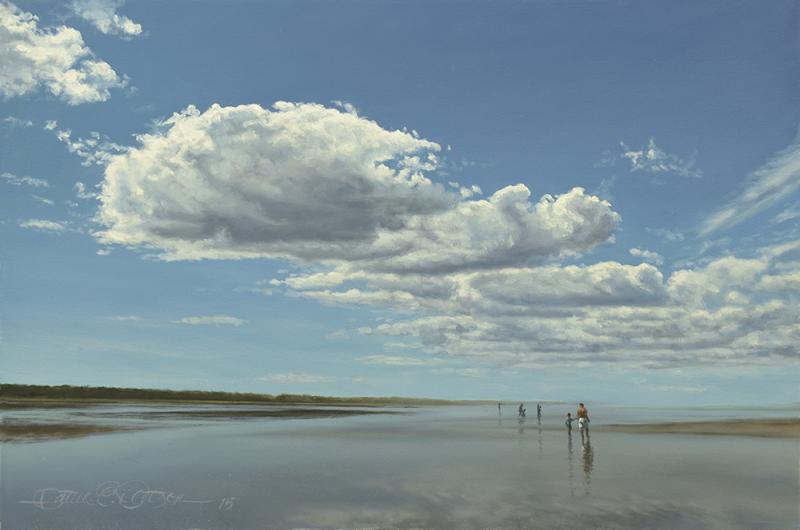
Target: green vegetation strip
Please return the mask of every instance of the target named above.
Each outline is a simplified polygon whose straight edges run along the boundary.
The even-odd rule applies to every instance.
[[[279,394],[239,393],[215,391],[153,389],[79,386],[62,385],[56,386],[8,384],[0,384],[0,408],[14,408],[60,406],[72,406],[88,403],[153,401],[162,402],[225,403],[306,404],[317,404],[347,406],[411,406],[479,404],[487,402],[473,401],[452,401],[436,399],[393,397],[333,397],[303,394]]]

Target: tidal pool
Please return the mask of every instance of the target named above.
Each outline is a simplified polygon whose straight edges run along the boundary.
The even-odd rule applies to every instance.
[[[800,446],[797,439],[606,432],[601,426],[613,423],[704,420],[728,418],[797,417],[797,409],[641,409],[633,407],[590,407],[593,431],[586,441],[575,430],[569,437],[562,418],[572,405],[546,405],[541,422],[535,417],[535,404],[528,404],[528,417],[520,422],[509,405],[499,417],[496,405],[379,409],[393,414],[287,417],[233,411],[266,409],[260,407],[186,406],[103,406],[69,409],[31,409],[3,412],[4,422],[75,423],[123,427],[131,430],[0,444],[0,522],[4,530],[376,528],[470,528],[615,529],[646,528],[783,529],[798,528],[798,461]]]

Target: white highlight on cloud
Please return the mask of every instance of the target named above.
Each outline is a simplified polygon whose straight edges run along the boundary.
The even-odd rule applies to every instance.
[[[282,384],[312,384],[329,383],[334,382],[334,378],[322,375],[300,372],[288,372],[284,373],[273,373],[258,377],[258,380],[269,383]]]
[[[5,98],[25,95],[33,92],[41,87],[70,105],[103,101],[110,99],[110,89],[125,87],[126,81],[120,78],[109,64],[95,58],[91,50],[85,46],[80,32],[73,28],[63,26],[45,29],[39,28],[38,19],[35,15],[20,10],[12,3],[0,2],[0,64],[4,65],[0,71],[0,95]]]
[[[620,142],[620,145],[623,149],[622,157],[630,160],[632,172],[641,171],[653,173],[674,173],[686,177],[700,177],[703,173],[699,170],[694,168],[695,162],[693,158],[687,161],[675,155],[667,153],[657,145],[652,137],[647,146],[639,150],[635,150],[627,146],[624,142]]]
[[[188,316],[172,322],[177,324],[198,325],[215,325],[213,326],[228,325],[238,327],[248,323],[249,321],[227,315],[211,315],[207,316]]]
[[[645,261],[659,266],[663,264],[663,257],[656,252],[638,248],[635,247],[628,250],[632,256],[640,258]]]
[[[20,222],[19,226],[23,228],[52,232],[62,232],[68,229],[65,222],[39,219],[30,219],[25,221]]]
[[[733,200],[706,219],[700,227],[700,234],[705,236],[718,230],[732,227],[785,199],[800,189],[800,135],[789,146],[777,153],[762,166],[753,172],[749,178],[749,184]]]
[[[37,188],[49,188],[50,186],[49,182],[45,179],[41,179],[28,176],[19,176],[5,172],[0,175],[0,179],[2,179],[8,184],[16,186],[27,186]]]
[[[142,26],[129,18],[116,13],[117,9],[124,5],[124,0],[74,0],[70,7],[74,14],[82,18],[90,23],[101,32],[105,34],[118,35],[128,38],[142,34]]]

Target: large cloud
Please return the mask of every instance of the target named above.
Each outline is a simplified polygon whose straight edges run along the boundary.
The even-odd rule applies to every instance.
[[[154,249],[165,259],[282,258],[311,268],[272,281],[273,286],[324,303],[365,305],[394,310],[401,320],[362,329],[362,333],[400,338],[400,342],[442,358],[454,356],[509,366],[554,363],[578,366],[599,362],[621,362],[628,365],[681,366],[720,362],[757,363],[796,357],[800,328],[797,275],[800,243],[768,248],[746,258],[725,256],[699,268],[676,271],[666,277],[653,264],[630,265],[611,261],[577,265],[564,264],[612,238],[621,218],[608,203],[577,188],[533,201],[530,190],[522,184],[503,187],[484,200],[474,200],[429,179],[437,167],[437,144],[404,131],[389,131],[355,113],[312,104],[278,103],[268,110],[257,105],[226,107],[215,105],[203,112],[191,107],[165,121],[159,131],[139,137],[139,145],[109,155],[97,219],[104,228],[96,235],[102,243]],[[638,251],[631,254],[652,260],[653,253]]]
[[[21,11],[13,4],[0,2],[0,94],[5,98],[27,94],[43,87],[57,97],[72,105],[108,100],[111,90],[125,84],[109,64],[94,57],[90,49],[84,45],[81,33],[73,28],[62,26],[50,29],[39,29],[36,15]]]
[[[311,104],[278,103],[270,110],[257,105],[226,107],[214,105],[203,113],[192,106],[165,121],[160,132],[139,136],[140,145],[112,158],[106,170],[98,221],[106,227],[97,235],[103,243],[157,248],[166,259],[276,257],[312,261],[363,262],[366,268],[396,271],[446,271],[534,261],[549,257],[578,254],[608,240],[620,219],[608,203],[576,189],[558,197],[545,196],[538,203],[530,203],[530,191],[522,184],[501,189],[488,200],[464,201],[461,195],[432,182],[425,174],[436,168],[438,144],[403,131],[390,131],[353,113]]]

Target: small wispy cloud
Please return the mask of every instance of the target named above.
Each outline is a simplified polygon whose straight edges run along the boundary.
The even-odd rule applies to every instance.
[[[238,327],[248,323],[248,321],[235,317],[227,315],[209,315],[207,316],[188,316],[172,322],[172,323],[191,325],[213,325],[215,326],[226,325]]]
[[[330,383],[334,381],[334,378],[322,375],[300,372],[287,372],[283,373],[277,373],[267,374],[257,378],[260,381],[278,384],[311,384]]]
[[[97,198],[97,194],[93,192],[88,191],[84,183],[80,182],[76,182],[73,188],[75,192],[75,196],[80,199],[93,199]]]
[[[18,176],[7,172],[0,174],[0,179],[2,179],[8,184],[16,186],[26,186],[38,188],[47,188],[51,186],[48,181],[43,179],[26,176]]]
[[[788,207],[776,215],[771,221],[772,224],[778,224],[798,218],[800,218],[800,202],[798,202]]]
[[[115,316],[107,317],[108,320],[124,322],[140,321],[143,319],[137,315],[122,315],[120,316]]]
[[[631,256],[637,257],[645,261],[659,266],[663,264],[663,257],[656,252],[638,248],[635,247],[628,250]]]
[[[357,361],[368,364],[398,366],[429,366],[445,364],[446,360],[438,358],[422,358],[406,356],[380,355],[372,355],[356,358]]]
[[[26,119],[22,119],[12,116],[8,116],[3,118],[3,122],[8,125],[7,126],[11,127],[26,128],[31,127],[35,124],[30,120]]]
[[[703,173],[694,167],[695,161],[693,157],[688,160],[684,160],[676,155],[667,153],[655,143],[655,139],[651,138],[647,146],[637,150],[629,147],[624,142],[620,142],[623,152],[621,157],[629,160],[631,164],[630,172],[636,172],[640,171],[652,173],[673,173],[687,177],[700,177]]]
[[[646,388],[651,391],[663,392],[692,393],[703,393],[707,391],[708,387],[699,386],[683,385],[646,385]]]
[[[462,377],[478,377],[484,374],[484,370],[479,368],[456,368],[446,367],[444,368],[436,368],[431,370],[431,372],[436,374],[451,375],[456,375]]]
[[[81,165],[89,167],[93,165],[104,166],[111,162],[114,157],[128,151],[128,147],[112,142],[108,136],[95,131],[91,131],[88,138],[79,137],[73,138],[71,129],[58,129],[56,121],[48,121],[45,126],[46,130],[54,131],[56,138],[65,145],[68,151],[75,154],[82,159]]]
[[[726,205],[708,217],[701,225],[699,232],[704,236],[721,229],[734,226],[787,198],[800,188],[800,135],[789,146],[777,153],[761,167],[751,173],[748,185]]]
[[[33,194],[31,197],[38,202],[49,205],[51,205],[51,206],[55,204],[53,200]]]
[[[685,240],[686,236],[682,232],[674,230],[659,228],[646,227],[645,231],[651,234],[655,235],[664,239],[670,242],[680,242]]]
[[[90,23],[102,33],[112,35],[118,35],[124,38],[130,38],[142,34],[142,26],[126,16],[119,15],[116,11],[125,3],[121,0],[74,0],[70,7],[74,14]]]
[[[53,232],[62,232],[68,229],[65,223],[60,221],[56,221],[39,219],[29,219],[18,224],[22,228]]]

